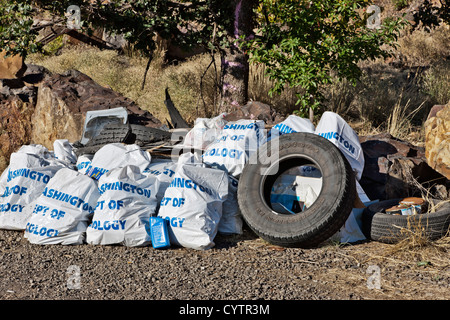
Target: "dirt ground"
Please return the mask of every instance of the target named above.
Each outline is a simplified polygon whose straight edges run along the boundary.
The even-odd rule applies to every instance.
[[[23,232],[0,230],[0,300],[171,300],[207,301],[238,300],[447,300],[450,296],[450,278],[449,237],[441,239],[423,248],[407,248],[370,241],[358,244],[342,245],[328,243],[314,249],[282,248],[266,243],[245,227],[243,235],[226,236],[218,235],[215,240],[215,247],[205,251],[174,247],[164,250],[142,247],[77,245],[73,246],[51,245],[43,246],[31,244],[23,237]]]

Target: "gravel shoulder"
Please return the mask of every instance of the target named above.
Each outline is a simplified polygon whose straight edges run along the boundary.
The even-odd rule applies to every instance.
[[[396,252],[392,253],[392,245],[372,242],[343,246],[328,244],[312,249],[286,248],[269,245],[246,228],[243,235],[216,236],[214,248],[204,251],[175,247],[165,250],[157,250],[150,247],[139,247],[78,245],[72,246],[53,245],[43,246],[31,244],[23,237],[23,232],[0,230],[0,300],[7,300],[252,300],[256,299],[271,300],[410,300],[447,300],[450,296],[450,259],[448,253],[448,237],[445,244],[426,249]]]

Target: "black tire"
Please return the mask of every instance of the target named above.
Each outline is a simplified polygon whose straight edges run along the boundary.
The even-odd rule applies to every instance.
[[[157,142],[170,141],[171,137],[171,133],[160,129],[142,126],[143,125],[127,124],[110,124],[105,126],[99,134],[88,142],[86,146],[104,145],[110,143],[119,143],[136,144],[140,146]]]
[[[77,156],[86,155],[91,155],[95,154],[98,150],[102,148],[105,145],[94,145],[96,146],[83,147],[79,148],[74,151]]]
[[[385,210],[393,206],[398,204],[401,199],[391,199],[372,204],[365,209],[362,216],[363,230],[365,236],[369,239],[383,243],[394,244],[411,235],[411,232],[421,233],[419,235],[427,238],[430,240],[435,240],[444,236],[448,233],[450,221],[450,203],[446,202],[439,206],[435,212],[420,214],[409,216],[385,214]],[[434,201],[435,205],[439,202]],[[410,232],[404,231],[409,230]]]
[[[147,144],[152,144],[158,142],[167,142],[171,140],[172,135],[170,132],[155,128],[147,127],[140,125],[131,124],[131,131],[132,139],[134,139],[133,143],[134,143],[140,146],[143,146]]]
[[[269,164],[271,141],[260,147],[259,155],[253,155],[244,169],[239,179],[238,192],[238,202],[243,217],[248,226],[261,238],[273,244],[288,247],[315,247],[335,234],[344,224],[352,209],[356,194],[355,176],[348,162],[338,148],[323,137],[310,133],[292,133],[278,137],[279,147],[279,155],[277,160],[273,160]],[[270,198],[271,188],[278,177],[291,167],[312,164],[319,168],[322,174],[322,189],[315,202],[307,210],[292,215],[276,213],[271,207]]]
[[[101,146],[112,143],[124,143],[130,140],[131,130],[130,125],[126,124],[108,124],[103,127],[99,134],[94,137],[87,142],[85,146],[86,147]]]
[[[141,125],[127,124],[109,124],[104,126],[101,132],[96,136],[88,141],[85,146],[78,148],[75,152],[78,156],[84,154],[95,154],[99,149],[108,144],[115,143],[136,144],[141,147],[149,146],[153,146],[157,143],[163,143],[171,140],[171,133],[160,129],[146,127]]]

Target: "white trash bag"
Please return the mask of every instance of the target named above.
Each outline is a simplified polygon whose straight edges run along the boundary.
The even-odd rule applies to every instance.
[[[290,169],[277,178],[273,186],[270,198],[272,207],[275,211],[280,213],[295,214],[305,210],[311,206],[316,200],[322,188],[322,176],[320,170],[313,166],[304,165],[306,166],[298,166]]]
[[[48,159],[53,157],[53,156],[49,150],[45,147],[41,145],[35,144],[32,144],[28,145],[24,145],[19,148],[16,152],[17,153],[21,153],[30,154],[35,156],[39,158]],[[4,193],[7,180],[8,173],[11,165],[9,165],[2,173],[0,177],[0,197]],[[16,168],[18,164],[13,164],[13,167]],[[44,163],[45,165],[49,165],[49,163],[45,162]],[[11,162],[11,157],[10,160]]]
[[[350,214],[345,223],[336,234],[335,234],[329,239],[343,243],[353,243],[359,241],[367,239],[362,230],[362,215],[365,208],[353,208]],[[356,181],[357,193],[362,203],[366,207],[378,201],[370,201],[363,189],[360,185],[358,181]]]
[[[227,122],[224,118],[227,113],[223,113],[218,116],[213,118],[197,118],[194,126],[186,135],[183,142],[183,146],[191,148],[199,149],[203,150],[204,149],[215,140],[220,133]]]
[[[83,174],[87,174],[87,170],[91,167],[92,160],[94,155],[88,154],[83,154],[85,155],[81,155],[77,158],[76,167],[77,171]]]
[[[159,181],[156,177],[142,174],[138,167],[132,165],[111,170],[100,178],[98,184],[98,188],[101,194],[97,203],[92,221],[87,229],[87,235],[86,242],[95,245],[103,245],[120,244],[131,247],[140,246],[145,246],[151,244],[149,221],[150,217],[156,214],[157,201],[156,196],[159,186]]]
[[[361,179],[365,161],[361,145],[359,141],[359,138],[355,131],[349,126],[345,120],[335,113],[327,111],[328,112],[324,112],[316,128],[315,133],[325,138],[337,146],[346,157],[354,171],[356,171],[356,177],[358,181]]]
[[[202,162],[201,156],[190,152],[188,153],[184,153],[179,156],[176,162],[172,160],[162,159],[158,159],[152,160],[152,162],[143,173],[149,175],[155,176],[159,180],[160,184],[157,195],[157,199],[158,203],[157,208],[157,213],[159,210],[160,204],[166,190],[168,188],[174,177],[175,172],[179,166],[187,164],[199,166],[205,166]]]
[[[222,211],[223,203],[226,199],[228,194],[228,179],[227,175],[224,171],[210,168],[206,168],[189,165],[183,165],[178,168],[170,185],[167,189],[161,203],[158,215],[169,221],[169,233],[170,243],[176,245],[199,250],[209,249],[215,245],[213,241],[218,231],[218,225],[222,216]]]
[[[223,202],[223,209],[222,216],[220,220],[218,228],[218,232],[224,234],[242,234],[243,230],[243,221],[242,216],[240,211],[237,197],[238,181],[237,179],[229,175],[228,174],[229,182],[228,191],[228,195],[227,199]]]
[[[157,205],[156,212],[158,212],[161,201],[167,188],[168,188],[174,177],[177,165],[178,164],[171,160],[161,159],[154,159],[149,165],[142,173],[146,175],[155,177],[159,182],[159,187],[156,196],[157,201]]]
[[[65,168],[64,164],[53,163],[46,159],[49,155],[44,147],[27,146],[10,155],[10,164],[7,169],[3,172],[1,177],[0,198],[0,229],[15,230],[24,230],[30,217],[30,212],[27,208],[33,207],[34,202],[41,194],[50,180],[60,169]],[[36,151],[36,154],[31,153]]]
[[[86,171],[87,175],[96,180],[99,180],[101,176],[110,170],[129,165],[133,165],[138,166],[142,172],[147,168],[151,161],[151,156],[149,152],[143,150],[137,145],[127,145],[119,143],[112,143],[104,146],[96,152],[89,167]]]
[[[178,157],[177,162],[177,167],[183,165],[187,164],[192,165],[206,167],[206,163],[203,163],[202,155],[198,153],[186,152],[187,153],[183,153]]]
[[[67,168],[63,168],[57,172],[47,185],[42,193],[37,200],[34,206],[30,211],[30,218],[27,223],[24,236],[30,243],[37,244],[54,244],[71,245],[84,243],[86,236],[86,229],[89,222],[93,215],[96,204],[100,194],[97,187],[97,182],[90,178],[74,170]]]
[[[67,139],[59,139],[54,141],[53,145],[54,149],[54,154],[55,158],[60,160],[68,162],[70,164],[76,164],[77,162],[77,157],[73,150],[73,146],[71,145]]]
[[[274,210],[279,213],[294,214],[302,209],[300,206],[300,199],[296,193],[296,184],[295,180],[296,176],[288,174],[283,174],[275,181],[271,191],[270,197],[271,205]]]
[[[280,135],[292,133],[297,132],[305,132],[314,133],[315,129],[314,124],[308,119],[304,118],[294,115],[289,115],[285,120],[279,123],[272,127],[270,134],[274,133],[276,130],[279,136]]]
[[[31,154],[41,158],[46,159],[54,158],[54,156],[52,152],[48,150],[45,146],[38,144],[28,144],[30,145],[25,145],[21,146],[17,152],[18,153],[22,153]]]
[[[257,151],[259,147],[266,139],[264,127],[264,121],[260,120],[249,120],[243,119],[237,121],[229,122],[225,125],[219,137],[212,143],[208,146],[203,156],[203,162],[211,166],[227,171],[227,173],[238,178],[251,155]]]

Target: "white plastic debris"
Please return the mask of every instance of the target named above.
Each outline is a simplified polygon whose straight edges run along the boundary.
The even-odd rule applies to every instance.
[[[315,202],[320,193],[322,186],[322,176],[320,170],[319,170],[313,166],[298,166],[288,170],[278,178],[273,185],[270,199],[272,207],[276,212],[294,214],[307,209]]]
[[[86,230],[88,223],[92,217],[98,199],[100,195],[97,187],[97,183],[92,179],[74,170],[67,168],[63,168],[56,173],[50,180],[30,211],[30,218],[26,225],[24,237],[31,243],[38,244],[54,244],[71,245],[84,243],[86,235]]]
[[[218,225],[222,215],[222,211],[223,203],[226,199],[228,194],[228,179],[227,175],[224,171],[220,170],[189,165],[183,165],[178,168],[170,185],[167,189],[161,203],[158,216],[168,220],[169,224],[169,236],[171,244],[180,245],[184,247],[200,250],[208,249],[214,246],[213,240],[218,232]]]
[[[157,201],[156,196],[159,186],[159,181],[156,177],[147,175],[141,173],[138,167],[129,165],[124,167],[111,170],[100,178],[98,184],[98,188],[101,194],[97,202],[94,215],[92,221],[87,229],[87,235],[86,242],[90,244],[101,245],[121,244],[129,247],[150,245],[151,241],[149,225],[149,220],[151,216],[156,214]]]
[[[197,118],[194,126],[186,135],[184,139],[183,146],[191,148],[199,149],[203,150],[204,149],[215,140],[220,133],[227,122],[224,118],[227,113],[223,113],[218,116],[213,118]]]
[[[353,208],[350,214],[345,223],[337,233],[331,237],[331,240],[338,241],[342,243],[353,243],[359,241],[367,239],[362,230],[362,214],[364,210],[364,206],[363,208]],[[372,201],[368,198],[363,189],[360,185],[358,181],[356,181],[357,193],[362,203],[366,207],[379,200]]]
[[[49,181],[60,169],[65,168],[62,164],[51,162],[45,158],[51,156],[46,148],[41,146],[24,146],[17,152],[10,155],[10,164],[6,170],[2,173],[0,192],[0,229],[17,230],[24,230],[31,214],[29,208],[34,206],[34,201],[39,197]]]
[[[151,157],[149,152],[142,150],[139,146],[134,144],[130,145],[127,145],[119,143],[112,143],[104,146],[95,153],[90,165],[86,171],[87,175],[94,179],[99,180],[101,176],[110,170],[130,165],[137,166],[143,172],[151,162]]]
[[[203,156],[203,162],[211,166],[224,170],[234,177],[238,177],[241,173],[250,156],[257,151],[259,147],[266,139],[264,127],[264,121],[260,120],[244,120],[246,119],[232,122],[228,122],[224,127],[221,133],[215,141],[208,146]]]

